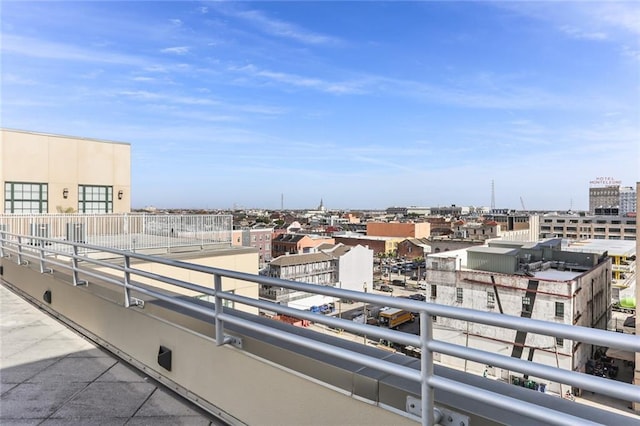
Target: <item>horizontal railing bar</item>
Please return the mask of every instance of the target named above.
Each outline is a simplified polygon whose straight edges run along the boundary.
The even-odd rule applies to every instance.
[[[353,321],[300,310],[294,308],[290,308],[273,302],[267,302],[262,300],[249,298],[245,296],[229,293],[223,293],[225,299],[263,309],[277,312],[301,319],[305,319],[316,323],[320,323],[332,327],[342,329],[368,336],[375,337],[411,346],[420,346],[420,337],[415,335],[372,325],[357,323]]]
[[[191,283],[185,281],[164,276],[151,272],[129,267],[129,268],[124,267],[122,271],[135,275],[140,276],[161,282],[197,292],[199,292],[213,296],[215,296],[215,290],[211,288]]]
[[[640,392],[635,385],[604,378],[563,369],[512,357],[440,341],[431,341],[426,344],[433,351],[464,359],[523,373],[546,379],[558,383],[569,384],[575,387],[600,393],[624,400],[640,402]]]
[[[169,303],[170,304],[204,315],[212,319],[215,319],[215,308],[207,308],[195,303],[183,300],[174,296],[169,296],[157,291],[135,285],[120,283],[124,287]]]
[[[287,288],[346,299],[362,301],[369,303],[409,310],[415,312],[425,311],[431,315],[440,316],[515,330],[525,331],[542,335],[552,336],[635,352],[640,352],[640,341],[635,336],[613,333],[608,331],[566,324],[562,324],[489,312],[471,310],[453,306],[442,305],[349,290],[290,281],[269,277],[258,276],[242,272],[232,271],[148,255],[141,254],[120,250],[65,241],[63,243],[129,257],[187,269],[271,286]],[[45,238],[28,236],[35,239],[50,240]]]
[[[512,413],[517,413],[522,416],[532,418],[539,421],[543,424],[584,426],[591,425],[602,425],[598,423],[591,422],[587,419],[570,415],[560,411],[553,410],[549,408],[517,399],[452,380],[438,376],[432,376],[427,379],[430,386],[442,390],[486,404],[495,407],[504,409]]]
[[[224,321],[272,337],[319,352],[330,355],[349,361],[380,371],[387,373],[393,376],[401,377],[416,382],[420,382],[421,378],[420,371],[356,352],[335,346],[326,345],[322,344],[315,340],[289,333],[226,314],[222,313],[219,317]]]

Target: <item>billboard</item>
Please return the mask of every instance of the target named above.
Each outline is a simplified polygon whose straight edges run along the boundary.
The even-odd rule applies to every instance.
[[[598,177],[593,180],[590,181],[590,187],[597,187],[620,186],[623,182],[612,177]]]

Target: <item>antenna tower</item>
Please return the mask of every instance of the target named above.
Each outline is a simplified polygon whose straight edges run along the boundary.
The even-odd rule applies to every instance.
[[[284,209],[284,195],[285,194],[281,193],[281,211],[285,210]]]

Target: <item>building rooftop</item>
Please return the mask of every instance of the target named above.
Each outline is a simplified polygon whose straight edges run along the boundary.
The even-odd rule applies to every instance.
[[[156,382],[50,316],[1,285],[0,290],[0,302],[2,323],[0,338],[1,406],[0,423],[7,424],[106,424],[146,425],[151,424],[175,424],[206,425],[221,424],[199,409]]]
[[[35,135],[50,137],[58,137],[72,139],[85,140],[95,142],[108,143],[126,145],[130,146],[132,144],[125,142],[115,141],[85,137],[75,136],[56,134],[42,132],[22,130],[17,129],[1,128],[2,131]]]
[[[308,264],[331,260],[334,259],[334,256],[324,253],[305,253],[301,254],[292,254],[281,256],[271,261],[270,265],[277,266],[288,266]]]
[[[466,249],[468,252],[483,253],[501,255],[505,255],[516,256],[520,250],[511,248],[494,247],[479,246],[475,247],[471,247]]]
[[[562,271],[555,269],[549,269],[547,270],[534,272],[534,276],[539,279],[545,280],[560,281],[569,281],[583,274],[583,271],[570,271],[566,270]]]
[[[357,233],[343,233],[341,234],[334,234],[334,238],[347,238],[367,240],[374,241],[389,241],[400,240],[403,238],[399,237],[373,236],[365,235]]]
[[[609,255],[630,257],[636,254],[636,241],[601,239],[588,239],[575,242],[569,242],[562,248],[568,251],[594,253],[602,253],[606,251]]]

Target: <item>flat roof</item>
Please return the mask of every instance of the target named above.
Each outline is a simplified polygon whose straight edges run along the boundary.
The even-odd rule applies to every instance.
[[[4,128],[0,128],[0,130],[10,132],[29,134],[36,135],[51,137],[58,137],[63,138],[83,140],[87,141],[105,143],[126,145],[130,146],[131,144],[127,142],[114,141],[87,137],[76,136],[57,134],[43,132],[33,131],[14,129]]]
[[[478,247],[471,247],[467,249],[468,252],[481,253],[493,254],[502,255],[509,255],[514,256],[518,254],[519,250],[514,248],[492,247],[480,246]]]
[[[607,251],[609,255],[624,256],[632,256],[636,254],[636,240],[630,240],[590,239],[586,239],[575,242],[570,242],[565,245],[563,243],[563,250],[576,252],[601,253]]]
[[[554,269],[549,269],[547,270],[534,272],[535,278],[546,280],[559,281],[569,281],[574,279],[584,273],[583,271],[561,271]]]
[[[343,234],[335,234],[331,237],[336,238],[345,238],[356,239],[376,241],[380,241],[401,240],[405,237],[396,237],[374,236],[370,236],[359,234],[351,234],[347,235]]]

